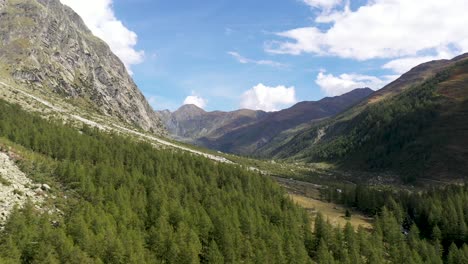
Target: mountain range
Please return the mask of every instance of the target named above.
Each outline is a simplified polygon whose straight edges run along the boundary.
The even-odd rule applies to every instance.
[[[375,92],[367,88],[357,89],[346,94],[313,102],[301,102],[287,109],[275,112],[268,112],[243,109],[230,112],[215,111],[207,112],[193,105],[185,105],[176,111],[153,111],[151,107],[128,73],[124,65],[103,41],[94,36],[77,14],[57,0],[32,0],[10,1],[0,0],[0,76],[2,85],[6,82],[30,94],[76,106],[75,113],[86,115],[96,114],[105,117],[110,117],[134,127],[158,134],[164,134],[166,129],[174,139],[225,152],[264,158],[300,161],[308,163],[327,162],[345,170],[392,171],[409,181],[415,178],[453,179],[466,178],[468,154],[466,147],[468,130],[467,113],[468,55],[464,54],[451,60],[440,60],[424,63],[412,69],[393,82]]]
[[[370,95],[373,91],[368,88],[354,90],[341,96],[329,97],[316,101],[306,101],[298,103],[289,108],[274,112],[257,111],[244,109],[230,112],[223,112],[219,111],[207,112],[194,105],[185,105],[172,113],[167,110],[158,112],[167,129],[175,138],[225,152],[251,155],[267,144],[274,138],[283,132],[301,125],[312,123],[337,114],[357,103]]]
[[[419,178],[442,179],[465,179],[468,172],[468,96],[468,54],[464,54],[449,60],[439,60],[427,62],[415,67],[396,80],[375,92],[367,88],[355,90],[340,96],[322,99],[316,102],[301,102],[289,108],[276,112],[241,110],[230,112],[207,112],[193,105],[183,106],[172,114],[168,111],[158,112],[169,132],[176,138],[216,150],[249,156],[307,162],[305,163],[329,162],[344,170],[379,171],[388,171],[401,176],[404,181],[412,181]]]

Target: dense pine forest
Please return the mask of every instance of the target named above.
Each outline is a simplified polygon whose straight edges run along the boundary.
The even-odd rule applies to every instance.
[[[307,214],[291,202],[281,188],[268,178],[233,165],[216,163],[200,157],[171,150],[157,149],[147,143],[86,127],[79,130],[63,125],[61,121],[45,120],[38,115],[25,112],[18,106],[0,101],[0,132],[2,148],[10,147],[18,152],[17,164],[34,180],[49,182],[58,198],[52,202],[61,210],[50,213],[42,213],[31,204],[13,213],[0,234],[0,263],[315,263],[468,263],[467,231],[468,211],[468,187],[450,187],[417,194],[409,194],[372,190],[366,187],[346,189],[341,196],[330,190],[328,198],[377,215],[373,230],[354,229],[349,224],[343,227],[334,227],[319,213],[312,228]]]
[[[168,150],[157,150],[151,145],[120,136],[105,133],[86,127],[79,131],[56,122],[44,120],[37,115],[24,112],[17,106],[0,102],[0,135],[39,155],[31,155],[32,160],[23,159],[19,162],[26,172],[37,177],[50,177],[56,187],[63,189],[68,197],[59,201],[63,215],[39,214],[32,205],[18,211],[11,216],[0,237],[0,263],[224,263],[254,262],[259,263],[282,263],[293,262],[304,263],[308,261],[307,246],[311,241],[310,224],[305,213],[293,204],[276,184],[266,178],[231,165],[218,164],[204,158]]]

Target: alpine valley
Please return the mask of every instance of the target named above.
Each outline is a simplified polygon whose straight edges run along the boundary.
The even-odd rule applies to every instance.
[[[358,263],[468,263],[468,71],[468,53],[449,60],[430,61],[415,67],[381,89],[358,88],[343,94],[314,101],[301,101],[283,110],[271,112],[245,109],[233,111],[206,111],[192,104],[186,104],[174,111],[154,111],[121,60],[104,41],[94,35],[75,11],[58,0],[0,0],[0,263]],[[243,64],[276,67],[284,66],[269,60],[254,60],[229,52]],[[320,1],[303,1],[315,9]],[[225,28],[225,35],[234,34],[236,29]],[[197,10],[197,17],[205,19],[207,14]],[[135,7],[145,6],[144,1],[135,1]],[[113,1],[104,1],[111,12]]]

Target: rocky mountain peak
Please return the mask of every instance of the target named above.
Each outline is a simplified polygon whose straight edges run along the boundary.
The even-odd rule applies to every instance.
[[[206,113],[203,109],[193,104],[185,104],[175,111],[174,114],[178,115],[182,115],[195,116],[200,115]]]
[[[72,9],[61,4],[59,0],[0,0],[0,77],[13,78],[18,84],[40,92],[44,94],[55,93],[87,110],[98,112],[105,115],[116,117],[126,122],[147,130],[162,131],[162,125],[159,119],[131,78],[122,62],[110,49],[106,43],[94,36],[81,19]]]

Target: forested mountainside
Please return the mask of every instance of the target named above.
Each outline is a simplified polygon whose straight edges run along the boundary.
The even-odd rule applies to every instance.
[[[110,116],[116,117],[126,122],[144,129],[159,133],[163,130],[161,122],[131,78],[124,65],[103,41],[94,36],[81,19],[72,9],[61,4],[59,0],[1,0],[0,5],[0,78],[14,80],[18,86],[26,88],[31,92],[47,96],[51,94],[60,95],[62,100],[66,101],[78,106],[85,111],[91,111]]]
[[[296,206],[272,180],[233,165],[212,162],[204,158],[171,150],[157,150],[149,144],[87,127],[77,130],[52,120],[46,121],[38,115],[25,112],[19,107],[0,100],[0,135],[1,149],[9,154],[33,181],[49,183],[50,198],[43,202],[29,203],[22,209],[16,208],[0,231],[0,263],[254,263],[403,263],[465,263],[468,259],[467,233],[468,210],[468,187],[449,187],[419,194],[393,195],[407,199],[388,198],[390,193],[360,188],[354,190],[354,195],[349,196],[351,189],[338,193],[352,198],[342,199],[350,203],[356,197],[356,205],[364,208],[364,202],[376,202],[372,208],[379,214],[372,230],[354,229],[349,224],[344,227],[333,227],[319,214],[315,220],[313,233],[307,214]],[[54,206],[53,212],[40,209]],[[329,199],[341,199],[335,194]],[[0,184],[10,184],[3,179]],[[409,231],[401,231],[409,226]]]
[[[231,112],[223,112],[219,111],[207,112],[193,105],[185,105],[173,113],[166,111],[159,112],[170,134],[177,138],[209,148],[226,152],[251,155],[255,153],[265,145],[269,144],[274,137],[287,130],[335,115],[354,105],[374,92],[368,88],[361,88],[340,96],[328,97],[318,101],[307,101],[301,102],[289,108],[275,112],[268,112],[248,110],[244,109]]]
[[[399,173],[406,182],[420,177],[438,179],[465,179],[468,172],[468,114],[468,58],[464,54],[451,61],[438,61],[424,64],[423,68],[437,69],[432,75],[425,72],[402,87],[407,77],[417,75],[421,67],[415,69],[379,92],[357,106],[334,118],[316,125],[298,134],[289,141],[275,149],[272,153],[275,157],[286,158],[292,157],[310,162],[325,161],[333,162],[340,165],[344,168],[368,170],[391,170]],[[433,63],[436,67],[431,67]]]
[[[314,102],[302,102],[288,109],[273,113],[245,110],[228,113],[204,111],[193,106],[184,106],[177,114],[153,111],[128,74],[124,66],[105,43],[93,36],[76,13],[56,0],[0,0],[0,96],[10,102],[0,99],[0,263],[126,263],[370,263],[444,263],[453,264],[468,263],[468,213],[467,156],[468,56],[422,64],[375,94],[370,89],[359,89],[345,95]],[[333,225],[320,212],[303,210],[264,170],[270,165],[281,172],[297,170],[305,180],[313,171],[298,160],[351,170],[394,170],[409,182],[420,177],[436,179],[432,188],[376,184],[366,185],[344,181],[325,170],[317,176],[323,185],[314,185],[313,191],[323,200],[342,205],[348,210],[343,219],[351,220],[353,212],[360,211],[374,219],[368,229]],[[142,133],[138,128],[157,133],[164,133],[159,116],[166,118],[169,130],[174,129],[183,137],[191,137],[208,142],[225,151],[259,154],[295,162],[284,167],[284,162],[262,161],[221,154],[216,156]],[[458,185],[440,185],[442,179],[458,179]],[[297,181],[288,177],[285,181]]]
[[[23,170],[36,181],[48,181],[56,198],[47,202],[55,204],[59,210],[51,214],[40,214],[36,207],[32,204],[12,214],[0,235],[0,262],[19,263],[199,263],[229,263],[250,262],[265,263],[308,262],[307,246],[311,238],[310,225],[307,215],[286,197],[280,187],[267,178],[231,165],[216,163],[200,157],[171,150],[158,150],[149,144],[86,127],[78,131],[54,121],[46,121],[38,115],[28,113],[13,105],[0,101],[0,134],[3,150],[12,147]]]

